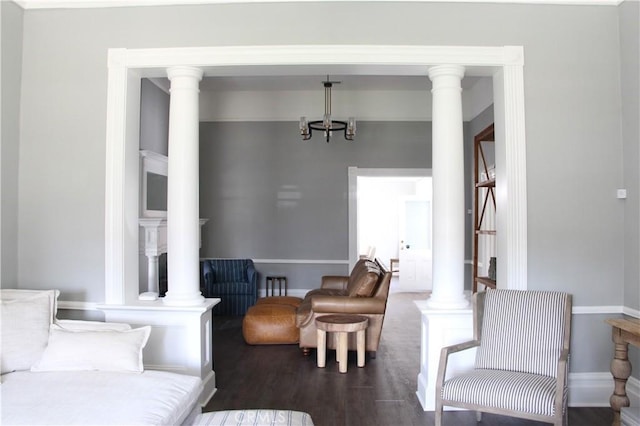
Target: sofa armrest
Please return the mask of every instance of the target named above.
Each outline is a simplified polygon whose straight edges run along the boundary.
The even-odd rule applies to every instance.
[[[385,314],[386,300],[378,298],[368,297],[329,296],[316,295],[311,298],[311,308],[314,313],[338,313],[361,314]]]
[[[251,285],[254,294],[258,295],[257,294],[258,276],[253,261],[250,260],[247,265],[247,275],[248,281]]]
[[[325,275],[327,276],[322,276],[321,285],[321,289],[325,289],[346,290],[349,278],[348,276]]]

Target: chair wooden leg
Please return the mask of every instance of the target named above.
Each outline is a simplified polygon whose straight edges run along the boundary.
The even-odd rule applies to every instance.
[[[443,408],[442,404],[437,401],[436,400],[435,415],[435,426],[442,426],[442,422]]]
[[[482,420],[482,412],[480,411],[476,411],[476,420],[477,422],[481,422]]]

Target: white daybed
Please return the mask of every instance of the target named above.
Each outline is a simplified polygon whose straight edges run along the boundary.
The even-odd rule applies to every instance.
[[[2,369],[0,392],[1,410],[0,425],[60,425],[64,424],[91,425],[169,425],[192,424],[201,412],[198,400],[203,387],[199,377],[143,369],[142,351],[150,333],[150,327],[131,329],[128,325],[56,319],[56,301],[59,291],[0,290],[0,362]]]
[[[200,377],[143,369],[142,351],[149,337],[150,327],[131,329],[130,325],[87,321],[61,320],[56,319],[57,290],[42,291],[22,290],[0,290],[0,424],[4,426],[15,425],[188,425],[217,426],[262,425],[314,426],[308,413],[288,410],[236,410],[201,413],[199,397],[203,389]]]

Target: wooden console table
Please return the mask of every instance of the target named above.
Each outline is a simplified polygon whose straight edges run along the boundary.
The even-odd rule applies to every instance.
[[[614,358],[611,363],[611,370],[614,380],[614,391],[610,398],[610,404],[614,413],[613,426],[620,425],[620,411],[622,407],[627,407],[631,404],[626,393],[626,383],[631,373],[631,364],[628,359],[628,345],[631,344],[640,348],[640,319],[607,319],[606,322],[612,326],[612,338],[615,350],[614,354]]]

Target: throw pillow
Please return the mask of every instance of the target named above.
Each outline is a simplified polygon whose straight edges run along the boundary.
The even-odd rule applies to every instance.
[[[0,361],[0,368],[2,374],[14,371],[29,370],[33,364],[39,360],[47,345],[49,334],[49,328],[55,315],[55,300],[59,294],[58,290],[41,291],[3,290],[0,294],[0,345],[2,349],[2,354]]]
[[[149,326],[124,331],[106,330],[69,330],[53,324],[50,331],[49,343],[40,360],[30,370],[35,372],[52,371],[83,371],[92,370],[130,372],[140,372],[144,371],[143,362],[143,350],[148,340],[151,329]]]
[[[349,297],[371,297],[373,294],[377,283],[379,278],[378,274],[374,272],[365,272],[349,289]]]
[[[57,299],[59,295],[59,290],[39,290],[17,289],[0,289],[0,300],[5,301],[28,299],[35,297],[42,297],[47,296],[49,301],[49,308],[51,315],[51,322],[55,320],[57,312]]]

